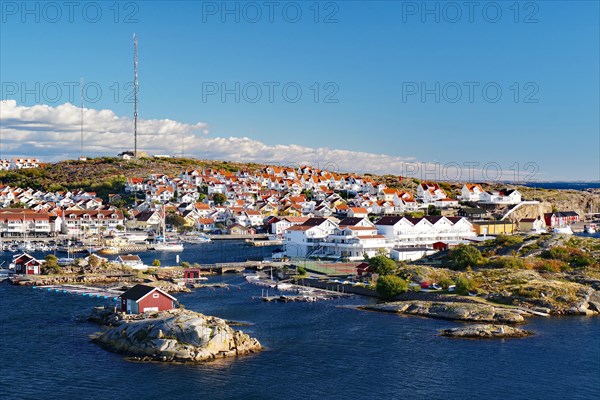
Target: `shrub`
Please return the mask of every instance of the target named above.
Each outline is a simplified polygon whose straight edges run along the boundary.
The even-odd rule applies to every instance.
[[[486,261],[479,250],[473,246],[461,244],[455,248],[450,251],[449,257],[452,269],[465,269],[468,267],[475,267],[482,264]]]
[[[447,277],[440,279],[438,283],[443,289],[447,289],[452,285],[454,284],[454,281],[451,279]]]
[[[399,295],[399,294],[407,292],[409,288],[408,282],[404,280],[397,276],[390,275],[380,277],[377,281],[376,287],[376,291],[385,299],[391,299]]]
[[[520,236],[516,236],[500,234],[501,235],[498,235],[494,241],[494,244],[498,246],[505,247],[511,246],[522,243],[524,239],[524,238]]]
[[[154,261],[153,259],[152,266],[155,267],[160,267],[161,265],[161,264],[160,260],[156,259]]]
[[[305,267],[301,266],[298,266],[296,270],[298,274],[298,275],[302,276],[306,275],[307,271]]]
[[[41,269],[42,274],[56,274],[60,273],[61,269],[59,265],[58,264],[58,259],[55,255],[51,254],[50,254],[45,257],[45,261],[46,261],[44,265]]]
[[[181,263],[181,267],[184,268],[190,268],[191,266],[189,262],[185,261]]]
[[[477,285],[475,281],[474,280],[463,275],[462,275],[458,277],[457,277],[455,281],[456,289],[455,287],[455,292],[460,295],[464,295],[468,294],[468,292],[476,289]]]
[[[380,275],[388,275],[394,272],[397,268],[397,264],[392,260],[382,255],[378,255],[368,260],[371,272],[376,273]]]
[[[535,270],[549,272],[558,272],[563,271],[569,269],[569,265],[565,262],[560,260],[550,259],[543,259],[535,263],[533,267]]]
[[[504,257],[499,257],[495,259],[488,261],[487,266],[491,268],[499,268],[520,269],[525,269],[525,262],[521,259],[517,257],[513,256],[506,256]]]
[[[575,248],[559,246],[546,250],[542,252],[541,257],[547,260],[554,260],[561,261],[565,263],[569,263],[573,267],[577,268],[590,266],[595,264],[596,262],[594,258],[583,251],[579,249]]]
[[[555,260],[568,261],[570,257],[570,253],[568,249],[565,247],[555,247],[548,250],[546,250],[541,253],[541,257],[545,259],[551,259]]]

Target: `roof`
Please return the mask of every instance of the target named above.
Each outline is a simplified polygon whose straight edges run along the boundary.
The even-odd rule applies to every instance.
[[[386,216],[377,221],[375,225],[393,226],[394,225],[404,218],[405,217],[399,216]]]
[[[170,295],[159,288],[140,284],[138,284],[133,287],[125,292],[120,296],[122,300],[123,299],[133,300],[137,302],[141,300],[149,294],[155,291],[157,291],[168,297],[174,301],[177,299]]]
[[[312,217],[305,221],[302,225],[305,226],[317,226],[328,220],[326,218],[318,217]]]
[[[133,255],[129,254],[127,255],[119,255],[121,256],[117,257],[123,261],[141,261],[141,258],[137,255]]]
[[[365,217],[345,217],[347,218],[343,218],[339,223],[339,226],[352,226],[356,225],[365,219],[363,218]]]

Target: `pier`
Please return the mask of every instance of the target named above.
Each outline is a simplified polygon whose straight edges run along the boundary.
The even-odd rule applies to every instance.
[[[199,269],[204,272],[211,272],[221,274],[227,273],[229,272],[240,273],[247,269],[261,270],[267,268],[275,268],[280,267],[286,265],[286,263],[280,262],[269,262],[267,263],[259,261],[247,261],[245,262],[219,263],[211,264],[204,264],[199,266]]]
[[[59,293],[80,295],[86,297],[109,299],[118,300],[118,297],[124,292],[114,289],[108,289],[79,285],[73,285],[65,284],[63,285],[56,285],[34,286],[32,287],[34,288],[51,292]]]

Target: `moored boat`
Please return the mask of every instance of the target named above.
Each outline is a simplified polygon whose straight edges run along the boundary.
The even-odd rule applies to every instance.
[[[553,233],[557,234],[561,234],[572,235],[573,233],[573,232],[570,226],[566,225],[564,226],[554,227],[553,229]]]

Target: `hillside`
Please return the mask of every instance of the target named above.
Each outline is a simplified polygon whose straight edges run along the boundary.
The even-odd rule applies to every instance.
[[[85,161],[69,160],[51,164],[46,164],[39,168],[14,171],[0,171],[0,182],[5,185],[24,187],[49,191],[55,191],[77,189],[96,192],[101,197],[106,200],[109,193],[118,193],[123,189],[126,178],[139,177],[145,177],[154,173],[177,175],[187,168],[211,168],[235,171],[241,168],[255,169],[260,166],[253,164],[245,164],[223,161],[218,161],[172,158],[143,158],[129,161],[113,157],[101,157]]]
[[[106,200],[109,193],[118,193],[122,191],[126,178],[137,177],[146,177],[155,172],[175,176],[189,168],[210,168],[228,171],[236,171],[240,169],[255,171],[265,166],[260,164],[183,158],[142,158],[128,161],[115,157],[101,157],[84,161],[70,160],[44,165],[40,168],[15,171],[0,171],[0,180],[1,184],[51,191],[78,189],[97,192],[98,196]],[[535,189],[511,185],[510,187],[520,189],[524,199],[534,199],[542,202],[539,206],[524,208],[515,215],[519,218],[535,217],[541,213],[556,210],[572,210],[582,214],[587,212],[600,210],[600,194],[596,193],[571,190],[555,190]],[[415,192],[420,180],[415,178],[405,178],[390,174],[379,176],[371,174],[363,174],[383,183],[389,187],[407,190]],[[455,198],[460,194],[461,182],[438,182],[448,195]],[[503,187],[496,184],[484,184],[482,186],[484,190],[499,189]]]

